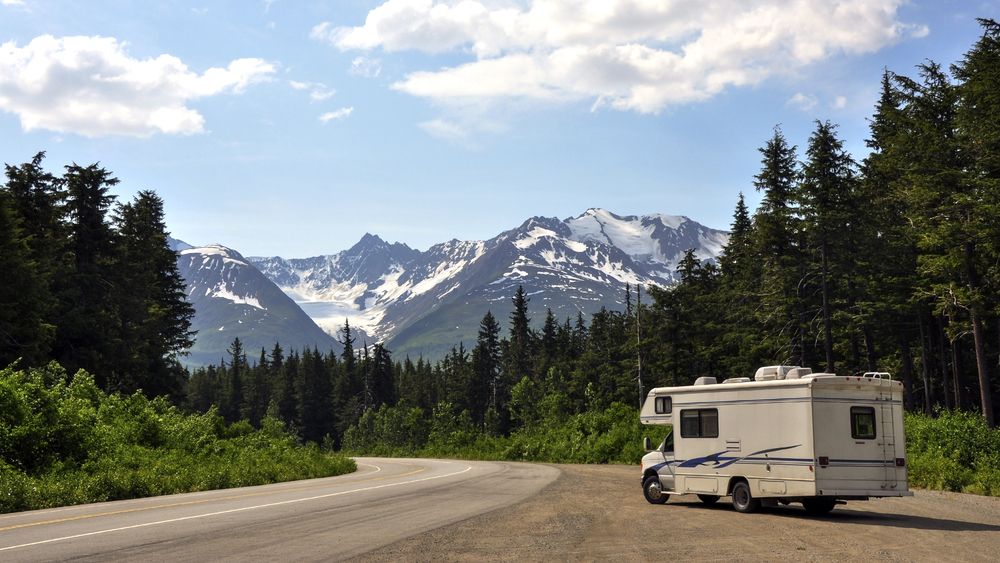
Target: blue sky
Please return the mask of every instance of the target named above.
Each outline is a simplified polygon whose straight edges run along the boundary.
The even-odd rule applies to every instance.
[[[599,206],[621,215],[657,213],[683,215],[714,228],[728,228],[740,191],[753,209],[759,200],[751,181],[760,168],[758,151],[779,123],[790,143],[804,147],[817,119],[836,122],[849,150],[860,160],[882,68],[915,77],[914,66],[927,58],[947,65],[959,59],[980,36],[976,17],[1000,18],[1000,0],[759,0],[473,0],[209,1],[201,2],[0,0],[0,160],[18,165],[44,149],[49,170],[98,161],[122,181],[114,191],[123,199],[150,188],[164,199],[171,234],[193,244],[221,243],[248,255],[312,256],[346,250],[367,232],[423,250],[440,241],[487,239],[536,215],[566,218]]]

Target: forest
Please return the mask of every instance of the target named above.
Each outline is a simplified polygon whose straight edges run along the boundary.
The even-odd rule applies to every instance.
[[[982,19],[983,35],[963,57],[948,69],[929,61],[918,66],[916,79],[886,70],[881,79],[881,94],[870,120],[869,154],[859,161],[847,152],[834,124],[820,120],[802,149],[787,140],[778,126],[760,149],[761,168],[751,181],[763,200],[752,214],[741,196],[734,210],[730,242],[718,263],[698,261],[690,250],[678,266],[679,283],[670,287],[625,287],[620,310],[602,310],[590,318],[556,319],[551,312],[535,324],[527,315],[528,297],[519,289],[503,324],[491,311],[482,319],[476,343],[458,343],[444,360],[432,365],[421,358],[395,358],[381,345],[357,347],[348,324],[339,333],[344,352],[264,350],[249,352],[234,341],[229,362],[194,371],[186,400],[198,412],[217,404],[227,419],[258,421],[272,404],[305,439],[340,447],[366,413],[403,405],[411,418],[430,420],[447,410],[458,423],[493,436],[507,436],[546,417],[571,416],[619,403],[638,408],[645,392],[654,386],[690,384],[697,376],[735,377],[751,375],[759,365],[797,365],[832,373],[888,372],[904,382],[907,412],[933,415],[942,410],[977,411],[993,429],[1000,353],[1000,208],[1000,24]]]

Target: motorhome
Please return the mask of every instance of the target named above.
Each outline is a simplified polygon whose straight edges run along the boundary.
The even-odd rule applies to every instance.
[[[646,499],[653,504],[664,504],[670,495],[696,494],[701,501],[710,504],[730,495],[735,510],[750,513],[762,507],[801,502],[809,513],[825,513],[847,501],[913,495],[908,489],[902,402],[902,383],[881,372],[848,377],[810,371],[809,367],[773,366],[758,369],[754,378],[732,378],[719,383],[712,377],[701,377],[691,386],[655,388],[650,391],[639,415],[643,424],[672,426],[663,442],[656,449],[647,437],[645,441],[647,453],[642,460],[642,488]]]

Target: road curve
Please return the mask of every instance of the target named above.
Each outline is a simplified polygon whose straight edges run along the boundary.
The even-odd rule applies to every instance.
[[[258,560],[335,561],[366,553],[379,547],[521,501],[555,480],[561,472],[556,467],[534,464],[443,460],[356,458],[359,470],[351,475],[246,488],[203,492],[0,515],[0,561],[13,563],[23,561],[235,561]]]

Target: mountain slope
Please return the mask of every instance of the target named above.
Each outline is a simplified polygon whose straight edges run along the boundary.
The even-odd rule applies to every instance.
[[[347,319],[369,342],[386,341],[395,354],[421,355],[436,360],[461,340],[471,347],[482,315],[489,309],[505,324],[512,294],[522,284],[532,299],[528,308],[538,323],[550,307],[560,320],[584,312],[587,316],[603,307],[620,308],[626,285],[667,285],[673,282],[676,268],[686,250],[693,249],[701,260],[715,260],[728,241],[728,234],[675,215],[618,216],[604,210],[592,209],[577,217],[566,219],[536,217],[487,241],[449,241],[420,252],[400,243],[390,244],[368,233],[353,248],[334,255],[288,260],[278,257],[248,259],[292,298],[329,333],[338,330]]]
[[[262,347],[270,352],[277,341],[286,351],[314,345],[323,351],[342,349],[340,345],[330,334],[325,332],[283,292],[237,252],[219,245],[210,245],[205,247],[189,248],[178,252],[178,270],[187,283],[188,298],[196,310],[192,328],[198,331],[195,343],[183,363],[193,366],[215,364],[223,359],[228,362],[230,358],[225,352],[237,336],[242,341],[249,359],[258,358]]]

